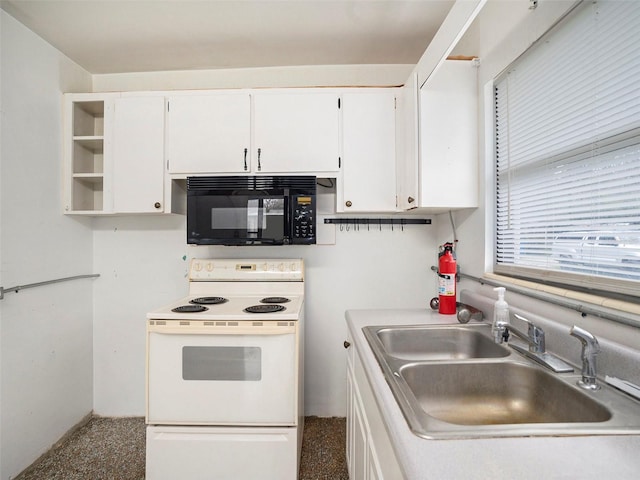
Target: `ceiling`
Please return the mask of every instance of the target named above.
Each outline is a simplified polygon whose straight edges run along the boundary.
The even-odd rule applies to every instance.
[[[253,1],[183,0],[0,0],[4,10],[91,73],[96,74],[179,70],[314,65],[381,64],[414,64],[418,61],[453,4],[454,0],[305,0],[285,1],[263,0]]]

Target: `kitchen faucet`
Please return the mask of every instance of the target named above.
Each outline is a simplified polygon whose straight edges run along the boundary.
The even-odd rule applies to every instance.
[[[528,343],[528,351],[532,353],[545,353],[545,334],[543,330],[527,319],[515,313],[514,317],[526,323],[528,329],[526,334],[509,324],[505,327],[508,335],[510,333],[515,335]]]
[[[516,344],[510,344],[511,348],[540,364],[554,371],[563,373],[575,370],[571,366],[562,360],[546,351],[545,336],[544,330],[527,319],[515,313],[514,317],[527,323],[528,329],[526,334],[507,322],[501,322],[494,326],[494,339],[496,343],[502,343],[508,340],[511,333],[528,343],[528,349]]]
[[[597,383],[596,378],[596,356],[600,351],[600,346],[595,336],[589,332],[575,325],[570,329],[570,334],[580,340],[582,344],[582,351],[581,355],[582,361],[582,378],[578,381],[578,385],[584,389],[597,390],[601,388]]]

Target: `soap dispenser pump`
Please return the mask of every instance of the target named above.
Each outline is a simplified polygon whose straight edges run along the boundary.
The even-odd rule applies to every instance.
[[[504,299],[506,289],[503,287],[497,287],[493,290],[498,292],[498,299],[494,304],[492,331],[493,336],[496,343],[502,343],[506,338],[507,327],[509,324],[509,307],[507,303]]]

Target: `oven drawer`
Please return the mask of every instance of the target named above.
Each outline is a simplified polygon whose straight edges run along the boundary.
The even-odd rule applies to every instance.
[[[217,427],[187,427],[167,426],[157,427],[151,426],[147,428],[146,441],[146,480],[257,480],[293,480],[297,479],[298,461],[298,429],[294,427],[285,428]]]
[[[283,334],[271,330],[264,334],[234,334],[227,329],[218,334],[200,332],[191,335],[186,329],[181,334],[168,327],[164,332],[160,327],[148,332],[147,345],[147,424],[207,425],[257,425],[290,426],[297,424],[298,392],[298,352],[297,329],[283,328]]]

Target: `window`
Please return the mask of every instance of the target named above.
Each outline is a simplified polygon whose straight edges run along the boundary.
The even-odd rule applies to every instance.
[[[507,69],[495,82],[496,212],[495,271],[503,274],[640,296],[640,28],[640,2],[599,1],[582,3]]]

